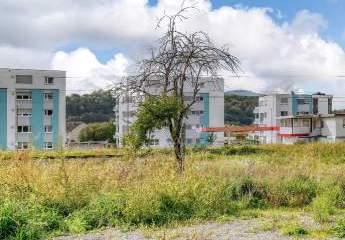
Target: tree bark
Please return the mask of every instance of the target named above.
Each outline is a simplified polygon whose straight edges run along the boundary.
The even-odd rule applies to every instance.
[[[174,145],[175,152],[175,156],[177,161],[177,171],[181,176],[184,172],[185,168],[184,154],[183,147],[180,141],[180,139],[177,139]]]

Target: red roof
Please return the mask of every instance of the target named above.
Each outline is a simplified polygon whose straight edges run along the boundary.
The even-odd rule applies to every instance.
[[[259,131],[279,131],[279,126],[262,126],[254,125],[240,126],[230,125],[226,125],[223,127],[216,127],[206,128],[202,128],[201,132],[220,132],[245,133]]]

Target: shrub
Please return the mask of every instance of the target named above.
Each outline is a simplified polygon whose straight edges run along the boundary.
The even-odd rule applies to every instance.
[[[303,227],[297,224],[289,224],[281,229],[281,230],[284,235],[293,236],[302,236],[307,235],[309,234],[308,230],[307,230]]]
[[[334,228],[333,229],[334,232],[337,237],[341,238],[345,238],[345,219],[343,218],[341,219],[339,219],[336,223]]]
[[[331,196],[328,194],[324,194],[314,199],[312,203],[312,209],[314,217],[315,220],[319,222],[325,222],[329,221],[330,216],[334,214],[335,210],[335,203]]]
[[[303,176],[299,176],[289,180],[286,179],[282,179],[276,182],[271,183],[269,187],[268,202],[276,206],[302,207],[311,203],[316,196],[316,192],[317,186],[314,180],[313,180],[308,177]]]
[[[267,192],[266,186],[265,185],[254,182],[252,178],[248,176],[246,176],[237,181],[232,184],[228,190],[228,196],[231,200],[235,200],[237,201],[241,200],[244,204],[244,207],[255,208],[261,208],[265,207],[265,200]]]
[[[116,224],[120,224],[123,219],[123,210],[125,202],[124,201],[124,197],[119,194],[111,193],[113,194],[102,195],[91,201],[89,205],[84,208],[81,212],[85,221],[85,229],[90,230],[108,226],[115,226]]]
[[[25,203],[11,201],[11,202],[6,201],[1,204],[0,211],[0,239],[26,239],[30,240],[39,239],[46,235],[50,232],[54,232],[60,228],[61,218],[52,209],[48,209],[37,204],[30,202],[23,202]]]

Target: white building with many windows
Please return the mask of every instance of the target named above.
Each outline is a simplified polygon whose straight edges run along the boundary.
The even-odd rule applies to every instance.
[[[224,80],[221,78],[208,78],[206,77],[202,79],[201,89],[197,97],[198,101],[193,106],[185,122],[186,130],[186,134],[185,141],[188,146],[203,145],[207,145],[210,143],[209,139],[210,133],[200,131],[202,128],[215,127],[224,127]],[[126,95],[128,96],[121,96],[117,104],[114,109],[115,115],[116,130],[115,137],[118,145],[121,147],[124,135],[128,133],[131,125],[136,119],[136,115],[140,101],[135,97]],[[172,143],[168,129],[155,130],[151,135],[151,145],[159,147],[168,147],[172,146]],[[224,133],[214,133],[215,138],[214,145],[224,145]],[[192,95],[192,87],[186,87],[185,92],[185,100],[191,99]],[[151,92],[159,92],[159,90],[154,84],[150,87]]]
[[[309,94],[299,94],[292,92],[289,94],[271,94],[259,97],[258,107],[254,109],[255,119],[255,124],[261,127],[265,127],[263,131],[258,131],[251,134],[250,137],[257,140],[261,143],[294,143],[300,141],[308,142],[317,140],[324,141],[343,141],[345,138],[345,117],[344,113],[338,112],[332,112],[332,102],[333,96],[321,93]]]
[[[0,69],[0,149],[5,150],[26,149],[30,148],[39,149],[53,149],[64,145],[66,134],[66,115],[65,105],[66,82],[66,73],[63,71],[39,70],[19,69]]]

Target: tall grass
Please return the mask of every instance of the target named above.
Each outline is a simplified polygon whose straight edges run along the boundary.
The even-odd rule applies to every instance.
[[[0,239],[38,239],[57,235],[79,233],[104,227],[118,226],[137,227],[142,225],[149,226],[161,226],[172,222],[187,221],[193,219],[214,219],[221,216],[237,216],[247,209],[286,207],[303,208],[309,206],[316,218],[322,221],[327,220],[336,209],[345,206],[345,183],[343,179],[345,172],[345,144],[307,144],[288,146],[277,145],[236,147],[215,149],[191,149],[187,157],[187,170],[183,176],[176,175],[174,158],[169,150],[153,151],[138,155],[129,154],[122,150],[114,150],[87,152],[14,153],[0,152]],[[80,159],[68,160],[64,158],[69,155],[78,156],[89,156],[94,155],[95,159],[84,160]],[[333,188],[331,200],[324,198]],[[105,154],[109,157],[114,154],[115,158],[104,158]],[[53,160],[46,160],[50,156],[55,156]],[[323,213],[318,214],[317,209],[321,209]]]

